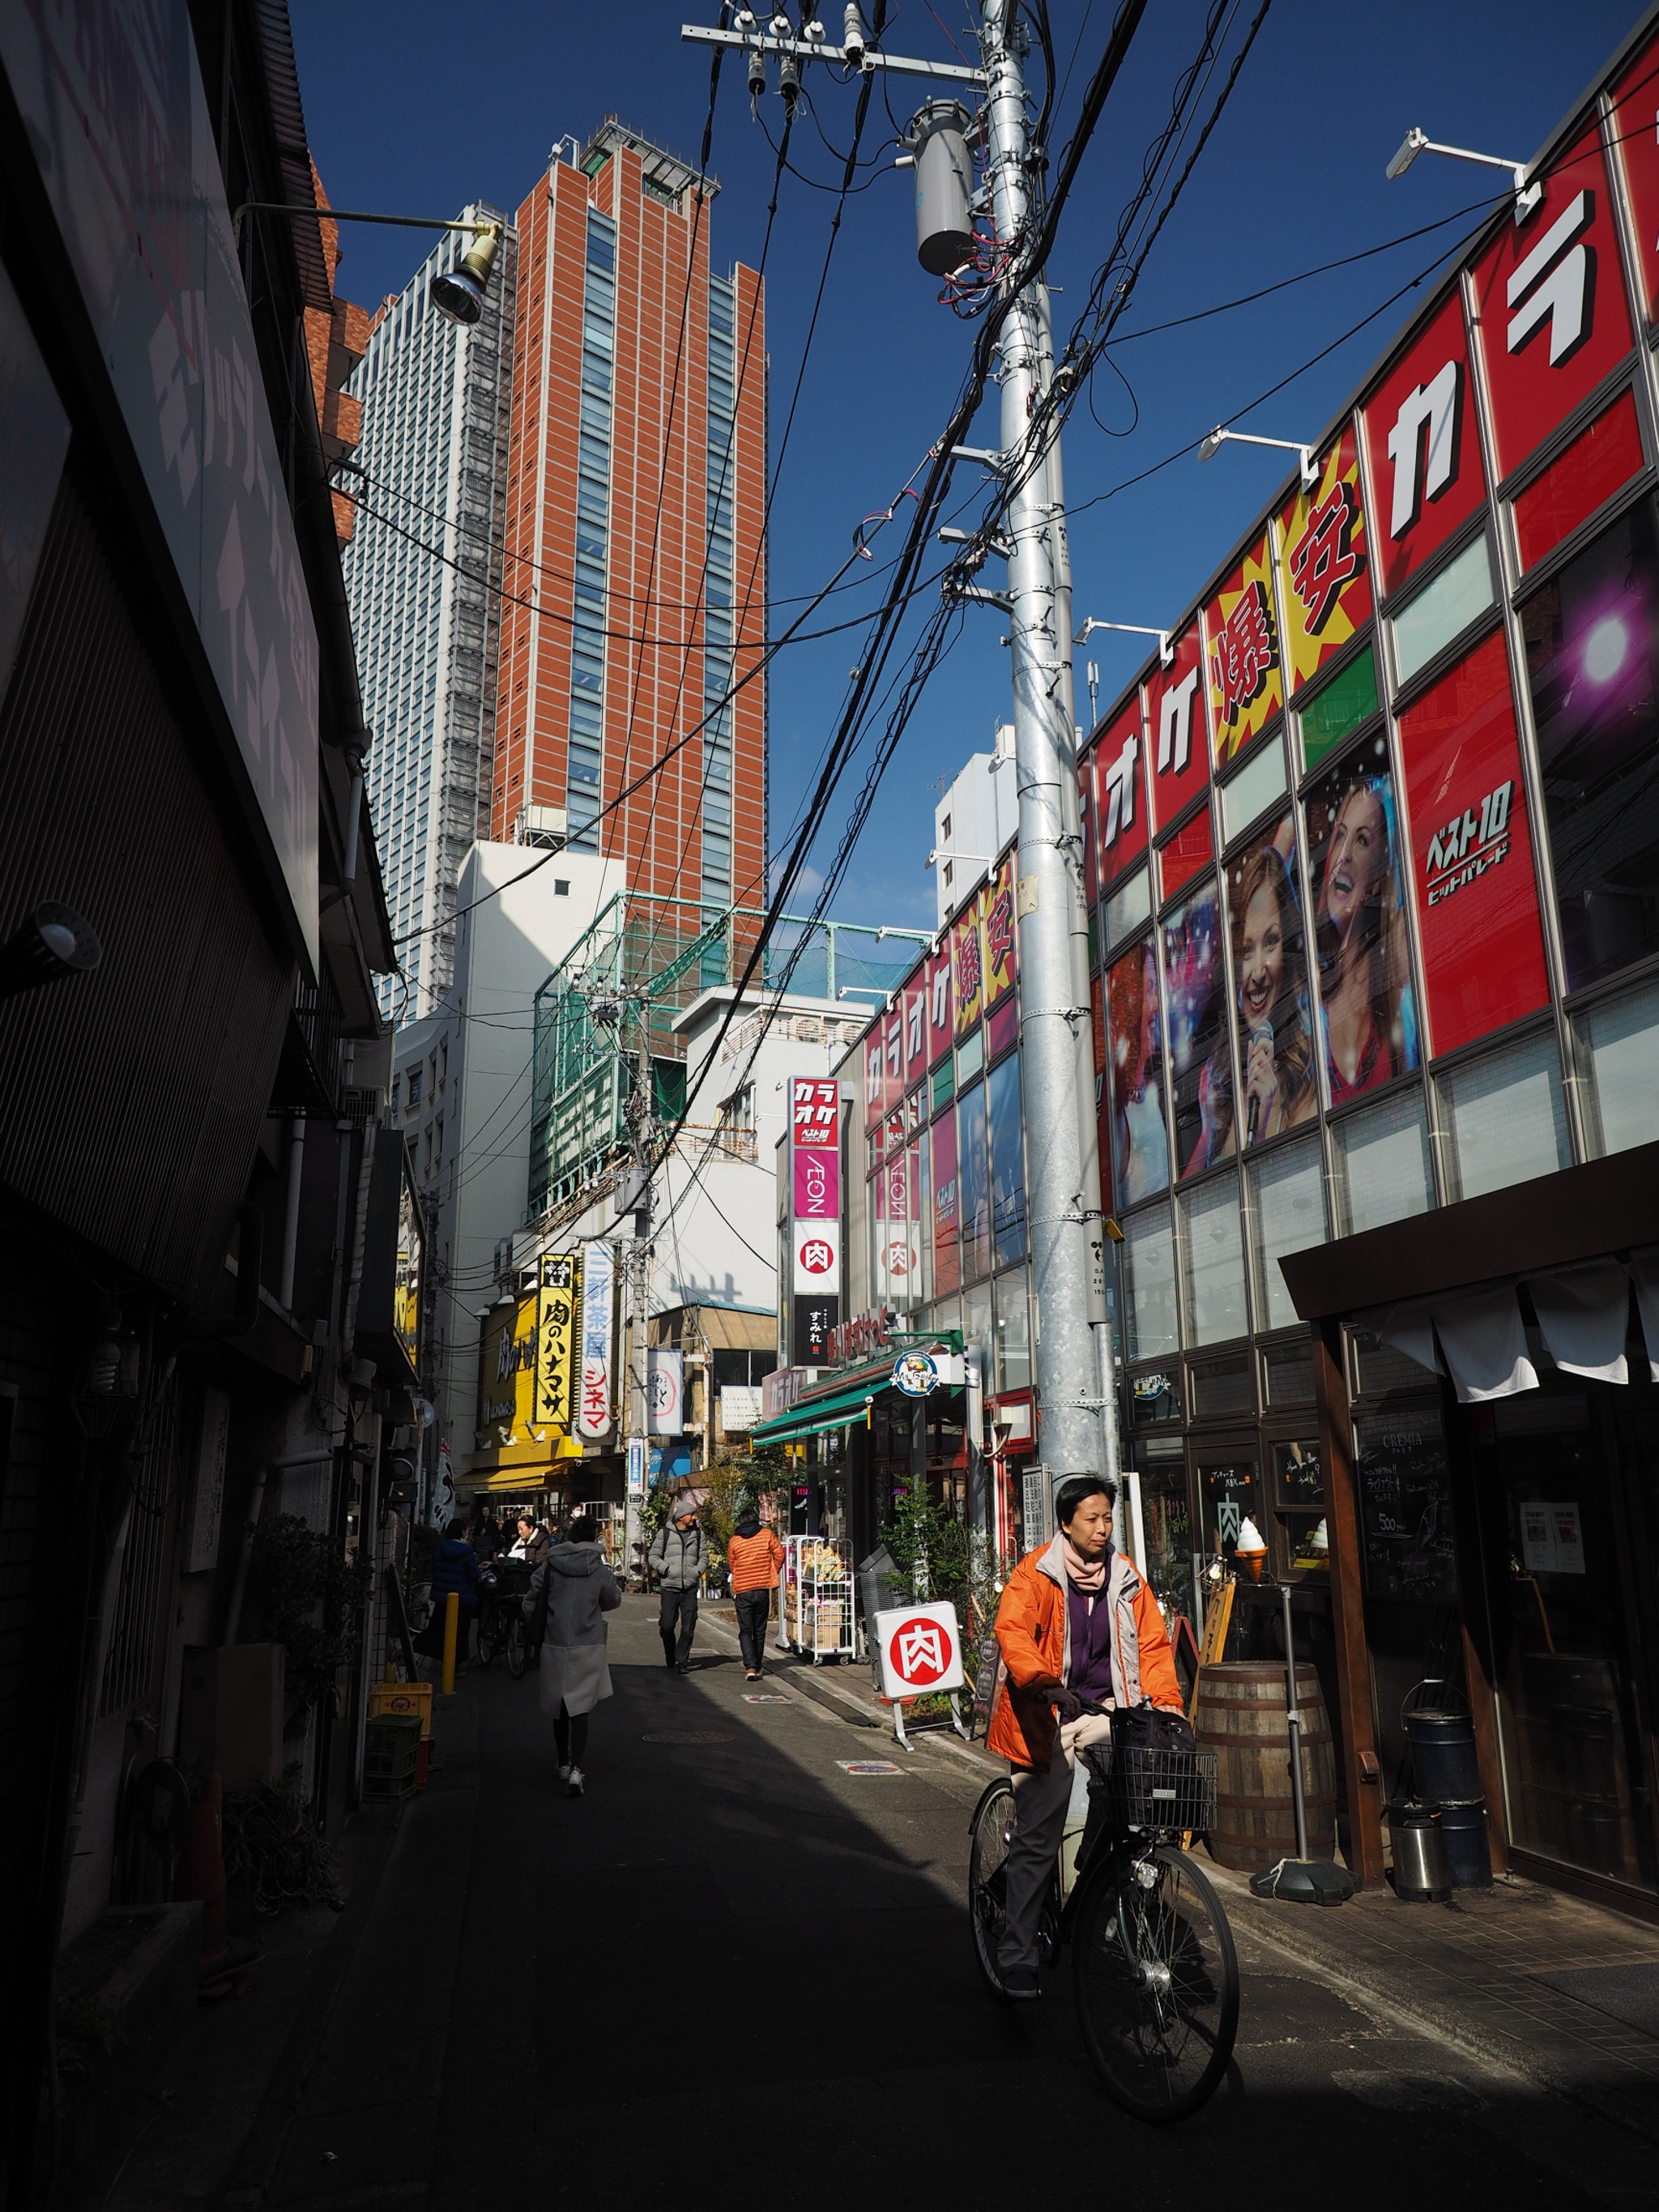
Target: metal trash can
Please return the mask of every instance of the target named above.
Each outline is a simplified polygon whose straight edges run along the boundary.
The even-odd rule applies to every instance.
[[[855,1595],[859,1615],[863,1624],[872,1661],[872,1676],[878,1689],[881,1679],[871,1624],[878,1613],[892,1610],[911,1604],[914,1594],[886,1542],[880,1543],[855,1569]]]
[[[1451,1882],[1455,1889],[1492,1887],[1486,1803],[1483,1797],[1443,1801],[1437,1806]]]
[[[1387,1805],[1386,1813],[1394,1857],[1394,1884],[1396,1896],[1405,1902],[1443,1902],[1451,1899],[1453,1885],[1438,1807],[1396,1801]]]
[[[1483,1796],[1471,1716],[1468,1713],[1424,1705],[1407,1711],[1403,1716],[1405,1730],[1411,1752],[1416,1797],[1424,1803],[1469,1803]]]

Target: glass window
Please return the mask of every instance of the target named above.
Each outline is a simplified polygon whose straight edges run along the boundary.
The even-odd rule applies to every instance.
[[[991,1285],[988,1282],[964,1292],[963,1298],[963,1330],[966,1342],[980,1346],[982,1361],[989,1358],[992,1352],[994,1334]]]
[[[1310,1343],[1292,1343],[1267,1350],[1263,1354],[1267,1402],[1272,1407],[1310,1402],[1315,1395],[1312,1352]]]
[[[1282,738],[1275,738],[1255,751],[1243,769],[1220,787],[1223,843],[1230,842],[1270,808],[1285,790],[1285,752]]]
[[[931,1148],[927,1133],[910,1146],[910,1179],[914,1214],[916,1224],[915,1243],[917,1258],[918,1280],[915,1294],[924,1300],[932,1298],[934,1288],[931,1231],[932,1214],[930,1164]]]
[[[1192,1363],[1190,1373],[1193,1413],[1197,1419],[1245,1413],[1255,1415],[1255,1395],[1251,1370],[1253,1358],[1248,1350],[1218,1359]]]
[[[1182,1200],[1182,1259],[1189,1343],[1200,1346],[1247,1334],[1249,1328],[1244,1285],[1243,1248],[1237,1176],[1229,1174],[1187,1194]]]
[[[1576,990],[1659,948],[1659,560],[1653,501],[1643,499],[1528,601],[1521,610],[1568,988]]]
[[[1212,876],[1161,924],[1167,994],[1167,1032],[1174,1093],[1177,1174],[1194,1176],[1236,1150],[1231,1042],[1226,1015],[1226,995],[1219,892],[1215,877]]]
[[[1600,1157],[1659,1138],[1659,985],[1650,985],[1584,1011],[1576,1019],[1576,1057],[1579,1065],[1587,1150],[1591,1157]]]
[[[1276,1527],[1275,1563],[1281,1576],[1328,1575],[1329,1559],[1322,1460],[1317,1440],[1309,1438],[1273,1443],[1271,1449],[1273,1472],[1272,1494]]]
[[[932,1110],[936,1115],[949,1105],[953,1096],[953,1072],[951,1061],[948,1059],[933,1071],[932,1078]]]
[[[1022,1137],[1020,1069],[1018,1055],[1011,1055],[994,1067],[986,1085],[990,1117],[990,1156],[994,1257],[998,1267],[1017,1262],[1024,1257],[1026,1201]]]
[[[1250,1166],[1246,1184],[1254,1228],[1257,1327],[1265,1331],[1293,1325],[1298,1318],[1278,1262],[1282,1257],[1325,1241],[1327,1234],[1323,1164],[1316,1137],[1287,1147]]]
[[[1151,918],[1150,872],[1144,866],[1135,871],[1109,896],[1105,904],[1105,943],[1109,949]]]
[[[982,1031],[976,1026],[963,1042],[956,1053],[957,1088],[963,1087],[980,1073],[984,1063],[984,1043]]]
[[[1385,738],[1381,733],[1351,753],[1310,792],[1306,802],[1315,956],[1320,993],[1320,1036],[1330,1105],[1334,1108],[1417,1066],[1419,1047],[1405,907],[1401,824]]]
[[[1370,645],[1300,709],[1299,717],[1304,772],[1310,772],[1350,734],[1378,709],[1375,648]]]
[[[1449,1199],[1455,1201],[1551,1173],[1571,1164],[1556,1041],[1552,1032],[1520,1042],[1446,1073],[1437,1082],[1444,1138],[1443,1158]]]
[[[1029,1386],[1032,1381],[1029,1316],[1024,1269],[1021,1269],[999,1278],[995,1283],[996,1357],[996,1389],[1006,1391]]]
[[[1457,1593],[1449,1474],[1438,1411],[1426,1404],[1418,1408],[1356,1417],[1354,1477],[1358,1495],[1362,1562],[1367,1594],[1373,1598],[1402,1599],[1423,1604],[1455,1604]]]
[[[958,1102],[958,1170],[960,1177],[963,1270],[963,1282],[971,1281],[989,1273],[991,1243],[990,1196],[984,1086],[978,1084]]]
[[[1338,1235],[1355,1234],[1426,1211],[1434,1201],[1425,1109],[1419,1091],[1414,1088],[1408,1092],[1333,1125],[1336,1224]]]
[[[1485,532],[1428,583],[1394,617],[1392,624],[1398,680],[1403,684],[1494,602],[1492,566]]]
[[[1158,979],[1154,949],[1150,939],[1122,957],[1107,973],[1108,1046],[1110,1086],[1112,1170],[1119,1206],[1126,1207],[1168,1188],[1170,1177],[1168,1132],[1164,1119],[1164,1060],[1160,1037]]]
[[[954,1115],[949,1113],[934,1124],[931,1132],[933,1209],[933,1281],[937,1294],[956,1291],[960,1282],[960,1192],[957,1169],[957,1129]]]
[[[1170,1355],[1178,1349],[1173,1232],[1167,1206],[1135,1217],[1126,1224],[1122,1251],[1125,1270],[1127,1321],[1127,1358],[1132,1361]]]

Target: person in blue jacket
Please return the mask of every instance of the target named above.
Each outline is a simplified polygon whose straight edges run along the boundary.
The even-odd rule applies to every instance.
[[[479,1601],[481,1571],[477,1553],[468,1539],[471,1523],[459,1516],[450,1522],[433,1554],[431,1588],[434,1626],[441,1651],[447,1598],[453,1591],[459,1598],[457,1663],[464,1662],[470,1656],[471,1632]]]

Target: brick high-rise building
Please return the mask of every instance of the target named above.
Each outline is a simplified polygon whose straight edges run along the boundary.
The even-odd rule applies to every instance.
[[[492,831],[496,839],[539,841],[565,828],[573,848],[621,860],[637,893],[690,897],[714,908],[757,899],[764,890],[765,677],[757,675],[727,706],[718,705],[733,681],[755,667],[764,637],[766,366],[763,297],[755,272],[709,273],[710,179],[699,221],[696,170],[608,118],[576,162],[556,158],[516,213],[519,258]],[[658,763],[661,772],[613,811],[619,792]],[[709,726],[671,756],[671,749],[713,712]]]

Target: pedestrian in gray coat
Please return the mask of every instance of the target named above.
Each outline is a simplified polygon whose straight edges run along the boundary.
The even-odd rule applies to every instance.
[[[658,1575],[660,1592],[659,1628],[666,1665],[684,1675],[687,1674],[698,1611],[698,1587],[706,1561],[706,1544],[694,1510],[682,1507],[672,1526],[665,1522],[647,1552],[647,1565]]]
[[[602,1557],[592,1517],[582,1514],[570,1522],[565,1541],[550,1550],[534,1573],[522,1606],[526,1619],[540,1629],[539,1701],[543,1713],[553,1718],[560,1779],[572,1797],[583,1795],[590,1712],[599,1702],[611,1696],[604,1614],[621,1605],[623,1590]]]

